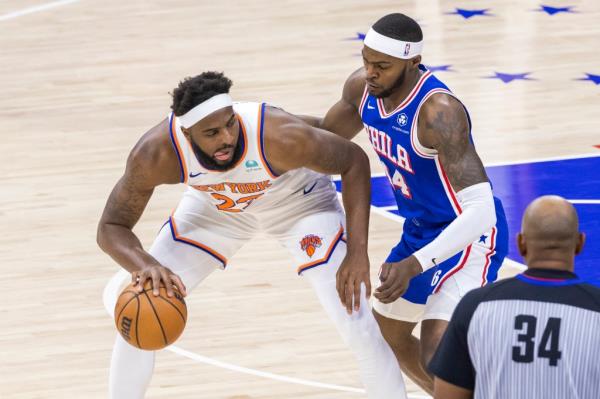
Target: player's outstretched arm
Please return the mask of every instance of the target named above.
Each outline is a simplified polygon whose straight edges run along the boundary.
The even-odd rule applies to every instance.
[[[330,132],[312,127],[294,116],[276,108],[267,108],[265,123],[265,145],[266,155],[275,170],[281,173],[302,167],[308,168],[324,174],[340,174],[342,179],[342,194],[347,220],[347,237],[348,251],[345,259],[338,272],[337,286],[341,301],[351,314],[354,300],[354,309],[359,310],[361,284],[365,283],[368,296],[371,290],[369,271],[369,262],[367,253],[368,227],[370,207],[370,167],[368,157],[359,146]]]
[[[483,165],[470,140],[468,119],[462,104],[452,96],[445,94],[434,94],[423,106],[419,114],[418,127],[418,139],[423,146],[436,151],[443,171],[451,184],[451,201],[455,202],[458,215],[436,239],[401,262],[384,264],[380,278],[383,282],[374,295],[384,303],[392,302],[405,292],[410,278],[440,263],[463,250],[485,232],[492,228],[496,222],[495,207],[492,191]]]
[[[341,99],[329,109],[324,118],[303,115],[297,116],[310,125],[322,129],[327,130],[347,139],[351,139],[356,136],[363,126],[358,109],[365,87],[364,68],[360,69],[351,74],[345,83],[343,90]]]
[[[161,137],[165,135],[169,122],[165,120],[147,133],[136,145],[129,155],[124,173],[113,189],[108,199],[98,226],[97,241],[101,249],[108,254],[118,263],[132,274],[132,282],[138,282],[138,289],[142,289],[146,280],[151,278],[155,295],[159,294],[158,288],[162,279],[164,283],[169,296],[173,296],[172,287],[174,283],[185,296],[185,288],[179,277],[162,265],[143,249],[142,245],[132,230],[142,214],[152,194],[155,187],[161,184],[171,184],[180,182],[177,162],[169,152],[174,152],[168,147],[161,144]]]

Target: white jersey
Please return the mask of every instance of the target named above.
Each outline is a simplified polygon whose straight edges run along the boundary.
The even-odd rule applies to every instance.
[[[273,236],[294,254],[299,272],[326,263],[339,242],[343,240],[344,216],[334,187],[329,176],[304,168],[289,171],[279,176],[274,172],[264,154],[263,133],[265,103],[234,103],[234,109],[240,124],[240,140],[243,147],[241,158],[227,171],[209,170],[200,164],[190,143],[184,135],[177,117],[170,115],[170,134],[180,162],[181,170],[181,181],[189,186],[177,208],[168,220],[173,240],[188,244],[210,254],[225,267],[227,261],[243,244],[260,232]]]
[[[239,160],[227,171],[217,171],[205,168],[198,160],[190,143],[183,133],[179,120],[174,114],[170,115],[170,133],[172,142],[177,152],[181,169],[181,181],[193,189],[199,197],[211,203],[220,211],[230,213],[239,213],[244,212],[255,213],[271,208],[275,204],[288,199],[292,195],[301,191],[312,191],[317,184],[321,189],[328,185],[331,194],[336,195],[327,176],[305,168],[296,169],[285,173],[280,176],[275,173],[265,157],[263,131],[265,103],[234,103],[233,107],[240,125],[240,135],[239,140],[243,148],[243,153]]]

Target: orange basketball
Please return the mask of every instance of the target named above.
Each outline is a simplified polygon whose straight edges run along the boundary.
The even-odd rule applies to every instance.
[[[159,296],[154,296],[150,279],[144,284],[144,291],[140,293],[133,287],[133,283],[126,287],[119,296],[115,308],[115,323],[120,334],[130,344],[138,348],[146,350],[159,350],[175,342],[185,328],[187,317],[187,307],[183,296],[174,287],[174,297],[168,297],[165,287],[161,285]]]

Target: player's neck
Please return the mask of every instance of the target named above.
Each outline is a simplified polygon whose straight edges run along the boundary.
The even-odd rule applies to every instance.
[[[386,111],[391,111],[397,108],[408,96],[417,84],[422,74],[422,70],[418,69],[412,73],[408,75],[402,85],[392,92],[390,95],[383,99],[383,101]]]

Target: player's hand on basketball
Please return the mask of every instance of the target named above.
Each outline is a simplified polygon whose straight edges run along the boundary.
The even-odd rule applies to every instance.
[[[159,288],[162,282],[166,290],[169,297],[173,297],[174,293],[173,289],[174,285],[183,296],[187,295],[185,286],[179,276],[171,271],[170,269],[161,265],[151,265],[132,273],[132,281],[139,292],[143,292],[146,281],[151,281],[154,296],[159,296]]]
[[[353,256],[348,253],[339,268],[336,275],[336,287],[342,304],[346,307],[348,314],[352,314],[353,309],[358,312],[360,308],[361,292],[361,285],[364,283],[366,287],[366,294],[367,298],[371,296],[370,267],[369,260],[367,254],[357,256]]]
[[[393,302],[406,292],[411,279],[421,273],[423,270],[416,257],[411,256],[399,262],[389,263],[385,263],[382,265],[379,277],[382,284],[375,290],[374,296],[383,303],[389,303]]]

